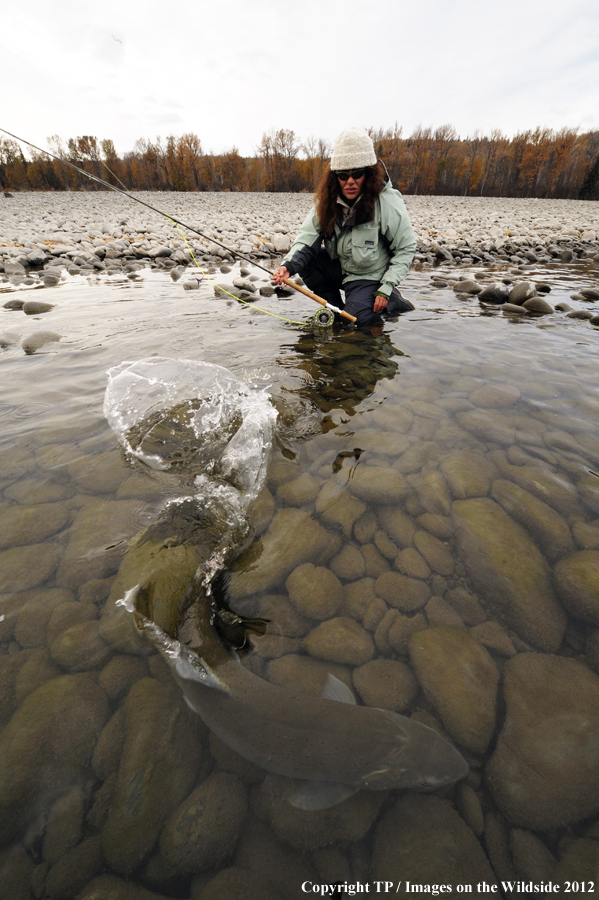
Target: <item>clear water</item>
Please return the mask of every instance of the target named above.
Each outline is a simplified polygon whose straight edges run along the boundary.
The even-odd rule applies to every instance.
[[[56,288],[27,293],[56,304],[51,312],[36,317],[1,309],[0,333],[19,337],[2,351],[0,390],[0,603],[0,658],[5,702],[0,742],[30,740],[21,710],[35,710],[35,690],[66,674],[84,673],[109,696],[101,716],[123,740],[116,712],[130,717],[126,741],[132,742],[132,685],[145,676],[166,687],[168,702],[184,708],[157,656],[120,651],[85,632],[91,650],[86,658],[60,640],[70,626],[99,618],[130,539],[153,521],[165,500],[189,492],[179,477],[126,456],[102,413],[108,370],[125,362],[158,356],[220,364],[253,388],[268,391],[279,414],[267,483],[274,500],[269,517],[292,504],[319,520],[312,495],[286,494],[286,485],[307,472],[319,491],[334,478],[351,492],[351,473],[374,466],[395,468],[407,480],[409,494],[395,505],[422,530],[428,508],[423,483],[455,450],[468,450],[519,468],[536,467],[562,480],[574,499],[567,509],[548,494],[544,498],[572,534],[599,534],[597,501],[577,494],[578,481],[599,465],[591,442],[599,437],[598,328],[562,314],[516,319],[432,283],[431,274],[456,279],[456,269],[412,270],[402,286],[418,309],[367,334],[317,329],[312,323],[313,305],[306,298],[259,298],[257,306],[306,325],[293,324],[215,295],[207,278],[196,291],[186,291],[162,271],[141,271],[137,279],[71,277]],[[38,745],[26,774],[19,773],[22,795],[4,816],[5,870],[55,897],[74,896],[102,872],[130,879],[162,895],[181,897],[244,896],[240,883],[255,896],[302,896],[301,875],[315,884],[347,880],[366,882],[380,873],[380,823],[398,798],[394,792],[377,796],[376,811],[350,813],[359,820],[355,833],[317,812],[318,828],[291,822],[268,806],[262,775],[197,730],[202,760],[189,761],[191,740],[164,741],[155,751],[151,740],[136,750],[142,787],[160,809],[149,814],[145,842],[119,856],[109,829],[118,830],[111,803],[126,779],[118,739],[104,729],[101,752],[94,740],[73,771],[56,770]],[[501,810],[484,774],[506,715],[500,680],[493,735],[485,752],[463,751],[471,766],[467,790],[455,788],[446,797],[465,818],[497,878],[524,877],[533,869],[522,864],[518,832],[523,823]],[[173,867],[161,829],[187,795],[215,772],[234,772],[238,822],[203,861]],[[335,560],[348,547],[375,547],[354,570],[327,559],[344,584],[344,606],[334,614],[353,616],[375,639],[374,658],[414,664],[406,652],[395,649],[378,633],[374,611],[365,625],[348,605],[349,584],[400,569],[382,523],[382,503],[366,499],[360,527],[321,522],[337,539]],[[505,621],[473,581],[472,567],[452,535],[439,538],[451,557],[452,571],[441,575],[421,558],[402,558],[405,572],[427,586],[429,598],[460,589],[475,593],[486,620],[497,622],[516,655],[539,649]],[[599,825],[586,808],[580,819],[547,828],[528,826],[548,852],[540,872],[585,879],[599,833]],[[550,282],[550,300],[599,313],[599,303],[570,301],[572,292],[598,284],[598,266],[583,262],[517,271],[495,267],[494,276]],[[489,416],[519,416],[510,441],[465,428],[462,414],[476,407],[474,393],[495,385],[513,398]],[[592,622],[571,616],[558,654],[596,666]],[[298,636],[263,644],[244,662],[258,675],[271,678],[273,659],[307,655]],[[185,788],[157,788],[146,771],[153,766],[189,769]],[[431,693],[420,688],[400,712],[444,719]],[[58,332],[62,339],[25,356],[19,342],[39,329]],[[428,625],[442,626],[452,606],[426,603],[408,613],[425,616]],[[432,872],[441,879],[446,851],[424,846]],[[486,644],[500,679],[509,653]],[[444,876],[467,882],[477,867],[465,862],[464,869]],[[286,573],[267,592],[287,600]],[[402,454],[417,447],[424,452],[418,465],[407,465]],[[261,613],[260,598],[244,598],[242,612]],[[349,660],[329,666],[351,678],[353,666]],[[63,873],[64,860],[76,860],[77,877]],[[113,675],[119,665],[128,674],[119,690]],[[330,837],[304,838],[303,833],[330,828]],[[231,284],[236,271],[209,277]],[[451,521],[451,508],[443,509],[441,528]],[[216,783],[228,796],[232,779]],[[583,549],[578,537],[566,555]],[[514,479],[514,467],[495,477]],[[33,742],[52,742],[34,731]],[[545,443],[548,430],[562,436]],[[57,723],[61,741],[69,731]],[[484,832],[475,824],[485,814]],[[26,296],[20,289],[4,297]]]

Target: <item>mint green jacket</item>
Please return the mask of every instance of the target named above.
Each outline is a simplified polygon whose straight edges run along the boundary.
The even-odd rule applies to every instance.
[[[360,225],[344,227],[337,223],[331,238],[324,238],[325,249],[332,259],[339,259],[344,276],[343,283],[358,280],[378,281],[380,285],[379,292],[388,298],[393,290],[406,275],[412,261],[416,247],[416,240],[402,195],[387,181],[376,202],[374,221]],[[309,247],[314,247],[323,237],[315,207],[312,207],[301,227],[289,252],[281,264],[291,263],[295,254]],[[294,266],[295,271],[302,271]]]

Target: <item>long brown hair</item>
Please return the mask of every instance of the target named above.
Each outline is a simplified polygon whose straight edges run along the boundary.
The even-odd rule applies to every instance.
[[[332,235],[339,213],[339,206],[336,199],[340,196],[339,182],[335,173],[329,167],[323,175],[315,193],[315,205],[322,232],[327,236]],[[373,221],[374,215],[375,202],[384,186],[386,178],[386,174],[384,166],[380,160],[373,166],[366,167],[365,172],[366,176],[360,200],[356,207],[355,225],[358,225]]]

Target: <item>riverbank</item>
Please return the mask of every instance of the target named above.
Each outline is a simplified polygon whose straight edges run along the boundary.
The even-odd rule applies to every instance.
[[[155,212],[114,193],[45,193],[29,192],[0,197],[0,277],[16,284],[28,276],[37,281],[46,267],[66,269],[72,274],[134,268],[138,264],[164,268],[186,267],[193,253],[200,264],[214,264],[232,257],[211,238],[259,262],[285,254],[309,208],[311,194],[190,193],[137,193],[139,199],[159,208],[207,234],[205,240],[187,231],[184,238],[175,225]],[[455,265],[484,265],[502,261],[520,266],[559,260],[589,259],[599,265],[599,204],[591,201],[408,196],[404,197],[418,241],[415,264],[433,265],[439,260]]]

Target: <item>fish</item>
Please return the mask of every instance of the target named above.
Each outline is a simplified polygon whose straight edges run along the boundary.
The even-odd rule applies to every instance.
[[[126,600],[138,630],[154,644],[168,664],[190,708],[200,716],[211,731],[239,755],[270,772],[301,781],[290,801],[293,806],[306,810],[328,809],[362,790],[405,789],[428,792],[450,786],[467,775],[469,766],[457,749],[433,729],[392,711],[357,704],[351,689],[333,675],[328,676],[321,698],[277,686],[254,674],[241,661],[240,653],[254,634],[264,634],[268,620],[246,619],[227,609],[219,608],[212,597],[197,590],[183,602],[176,633],[167,633],[151,618],[155,598],[152,583],[145,583],[129,591]]]

